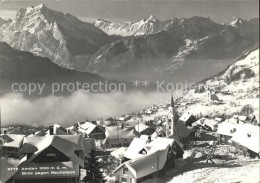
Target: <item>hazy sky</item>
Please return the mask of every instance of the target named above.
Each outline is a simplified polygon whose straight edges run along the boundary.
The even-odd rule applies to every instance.
[[[124,20],[137,21],[150,16],[152,14],[162,20],[168,19],[173,17],[182,18],[194,16],[201,16],[210,17],[214,20],[221,23],[229,22],[234,18],[240,17],[245,19],[249,19],[254,17],[258,17],[259,11],[258,5],[260,1],[256,0],[185,0],[170,0],[166,1],[160,0],[105,0],[69,0],[51,1],[34,0],[28,1],[18,0],[14,1],[6,0],[0,3],[0,16],[5,18],[8,17],[14,17],[14,12],[20,8],[43,3],[50,8],[67,13],[68,12],[79,17],[84,17],[84,19],[89,20],[99,18],[103,18],[115,20]]]

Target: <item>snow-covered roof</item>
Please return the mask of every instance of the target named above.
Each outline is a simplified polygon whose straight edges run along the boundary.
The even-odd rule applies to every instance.
[[[223,122],[218,124],[218,129],[216,133],[219,134],[228,136],[232,136],[240,129],[238,128],[243,128],[243,125],[234,123],[230,123],[226,121]]]
[[[79,131],[86,133],[84,134],[89,134],[95,129],[97,125],[94,124],[90,122],[85,122],[85,123],[79,126]]]
[[[179,119],[180,120],[184,122],[185,122],[190,119],[190,118],[192,115],[188,113],[184,113]]]
[[[169,149],[173,144],[176,141],[173,139],[160,137],[154,138],[152,140],[149,144],[147,141],[147,136],[142,136],[145,138],[135,138],[125,153],[124,156],[132,160],[130,160],[122,164],[116,169],[113,171],[116,172],[124,166],[126,166],[132,173],[136,178],[144,177],[145,176],[153,173],[163,168],[166,162]],[[145,151],[144,155],[142,152],[140,152],[144,150]]]
[[[166,149],[159,150],[150,154],[145,155],[142,157],[132,160],[125,162],[125,165],[131,172],[136,178],[140,178],[151,174],[160,170],[163,168],[166,162],[168,153],[169,145],[168,145]]]
[[[124,155],[124,154],[127,149],[127,147],[121,147],[115,150],[110,153],[111,155],[112,156],[113,156],[118,159],[121,159]]]
[[[4,143],[3,146],[6,147],[12,147],[17,148],[21,147],[23,140],[25,136],[25,135],[8,134],[7,134],[1,134],[0,138],[3,139]]]
[[[233,141],[257,153],[260,153],[259,142],[260,135],[259,137],[260,127],[258,126],[257,126],[249,124],[245,124],[244,123],[243,128],[239,128],[236,133],[235,133],[231,139],[231,141]]]
[[[166,149],[168,145],[172,146],[175,141],[176,140],[168,138],[162,137],[152,138],[150,143],[148,140],[149,139],[144,136],[142,136],[142,138],[134,138],[127,150],[124,154],[125,157],[129,159],[134,159],[145,156],[140,152],[143,150],[147,151],[146,152],[146,154],[152,154],[152,153],[162,149]]]
[[[40,136],[45,136],[47,134],[43,131],[39,131],[35,132],[35,133],[28,136],[27,137]]]
[[[192,126],[196,126],[199,125],[203,126],[206,125],[212,128],[213,130],[216,126],[216,125],[220,123],[221,122],[214,119],[208,119],[203,117],[203,118],[200,119],[193,123]]]
[[[80,135],[49,135],[51,136],[37,137],[28,137],[24,138],[24,141],[22,149],[22,153],[33,153],[33,155],[28,159],[25,161],[31,161],[39,155],[39,154],[50,146],[52,146],[56,148],[67,156],[73,161],[77,163],[83,167],[84,166],[84,162],[74,153],[74,151],[81,150],[87,155],[92,148],[95,148],[92,144],[91,139],[85,139]]]
[[[118,137],[121,138],[135,138],[136,136],[134,132],[134,128],[132,127],[127,127],[121,128],[120,126],[116,127],[118,126],[113,126],[111,127],[106,127],[106,133],[105,131],[106,137],[106,139],[117,139]]]
[[[129,159],[132,159],[143,156],[143,155],[139,153],[144,147],[147,141],[146,139],[136,138],[134,138],[130,145],[127,149],[125,153],[124,154],[125,157]]]
[[[204,121],[204,125],[206,125],[212,128],[213,130],[216,126],[216,124],[217,126],[220,122],[213,119],[207,119]]]
[[[194,125],[194,127],[198,125],[203,125],[204,123],[205,120],[206,122],[207,118],[203,117],[201,118],[192,124],[193,127]]]
[[[135,129],[136,131],[141,133],[141,132],[145,131],[145,130],[150,128],[151,127],[143,123],[138,123],[140,124],[135,125]]]

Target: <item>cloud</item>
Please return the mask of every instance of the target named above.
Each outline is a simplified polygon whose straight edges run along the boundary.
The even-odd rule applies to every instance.
[[[28,100],[19,94],[9,94],[1,98],[0,97],[0,102],[2,113],[2,125],[11,124],[29,124],[37,126],[40,125],[48,125],[56,123],[66,126],[69,126],[76,122],[88,119],[97,119],[120,116],[120,115],[139,111],[155,103],[169,99],[170,94],[164,93],[145,93],[136,91],[127,93],[120,93],[98,94],[85,93],[81,91],[77,91],[68,97],[61,97],[51,96],[32,100]]]

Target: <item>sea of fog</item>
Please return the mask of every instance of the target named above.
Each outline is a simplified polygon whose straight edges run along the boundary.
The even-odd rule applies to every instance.
[[[66,127],[71,125],[79,121],[101,119],[105,119],[109,117],[116,117],[125,114],[129,114],[133,112],[137,112],[146,108],[150,107],[154,104],[170,101],[171,93],[159,93],[155,92],[145,93],[140,91],[136,91],[124,93],[120,92],[104,94],[86,93],[78,90],[69,96],[63,97],[52,96],[44,97],[32,100],[25,99],[21,94],[7,94],[0,99],[2,122],[2,126],[9,124],[28,124],[36,126],[41,125],[60,124]]]

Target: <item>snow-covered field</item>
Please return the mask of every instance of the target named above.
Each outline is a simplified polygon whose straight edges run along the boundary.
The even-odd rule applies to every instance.
[[[218,146],[215,154],[219,156],[213,159],[215,164],[210,163],[206,163],[204,158],[200,157],[200,153],[197,153],[199,158],[189,158],[185,160],[178,160],[175,169],[169,172],[165,175],[159,179],[159,183],[239,183],[259,183],[260,179],[260,159],[252,159],[239,155],[235,156],[228,153],[228,146]],[[158,183],[158,179],[150,179],[142,183]],[[195,151],[200,151],[197,147]]]

